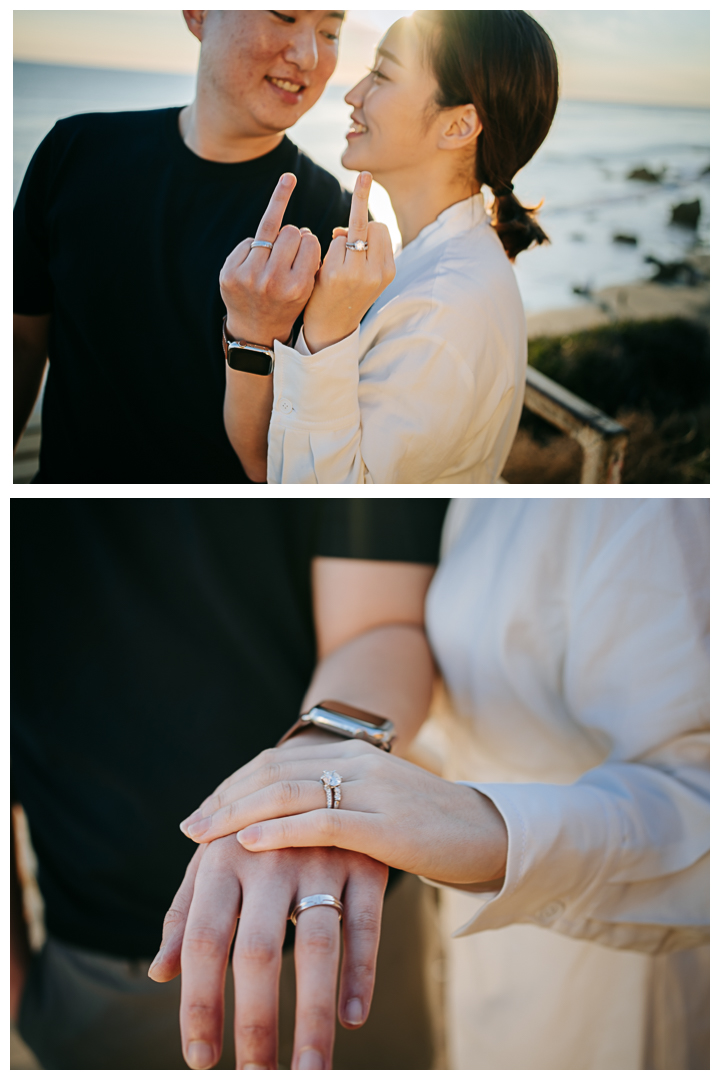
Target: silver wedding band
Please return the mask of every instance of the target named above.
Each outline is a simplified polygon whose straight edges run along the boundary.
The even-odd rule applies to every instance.
[[[266,241],[262,240],[254,240],[251,244],[251,250],[254,248],[265,248],[272,249],[274,245],[273,242]]]
[[[297,917],[301,912],[317,906],[326,906],[334,908],[338,913],[339,917],[342,918],[344,910],[344,906],[340,900],[330,894],[314,894],[306,897],[300,900],[288,917],[293,924],[297,926]]]
[[[321,776],[320,781],[325,789],[327,809],[333,809],[339,808],[341,797],[341,789],[342,777],[335,771],[330,772],[326,771]]]
[[[354,251],[363,252],[368,250],[368,242],[363,240],[357,240],[352,242],[346,242],[346,250],[350,250]]]

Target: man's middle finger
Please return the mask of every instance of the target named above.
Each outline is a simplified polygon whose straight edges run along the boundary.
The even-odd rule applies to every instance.
[[[281,229],[283,217],[291,195],[296,185],[296,177],[290,173],[285,173],[280,179],[271,197],[267,208],[257,229],[255,239],[271,243],[275,242]],[[256,248],[250,253],[256,257],[265,253],[270,253],[271,248]]]
[[[233,956],[233,966],[235,993],[235,1039],[237,1068],[276,1068],[279,979],[282,959],[282,951],[292,890],[290,884],[283,889],[276,877],[263,889],[261,880],[246,886]]]

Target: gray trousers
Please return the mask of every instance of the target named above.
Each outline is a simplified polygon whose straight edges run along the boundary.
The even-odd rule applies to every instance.
[[[179,1022],[180,979],[158,985],[147,977],[149,961],[125,961],[70,946],[51,938],[34,959],[22,1001],[19,1032],[45,1069],[186,1069],[181,1050]],[[335,1069],[431,1069],[444,1067],[441,1024],[442,1010],[435,891],[406,874],[386,898],[378,966],[378,977],[370,1016],[364,1028],[350,1032],[337,1025],[334,1064]],[[290,1068],[295,1000],[293,956],[289,952],[283,959],[280,996],[280,1068]],[[232,1029],[233,1002],[232,979],[229,975],[226,985],[226,1018],[222,1058],[216,1068],[235,1069]]]

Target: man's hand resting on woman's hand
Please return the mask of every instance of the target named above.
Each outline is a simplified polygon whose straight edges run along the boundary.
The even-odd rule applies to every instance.
[[[304,911],[298,918],[295,943],[297,1008],[292,1068],[331,1069],[334,1032],[336,983],[341,931],[344,945],[338,1012],[341,1023],[348,1028],[359,1027],[367,1018],[372,995],[387,868],[364,855],[333,849],[255,853],[244,850],[232,835],[198,847],[164,922],[162,946],[149,972],[152,979],[163,983],[182,973],[180,1023],[184,1057],[192,1068],[209,1068],[221,1057],[224,989],[229,952],[237,924],[233,961],[235,992],[234,1026],[237,1068],[277,1068],[278,984],[288,913],[301,897],[326,892],[342,899],[345,907],[342,925],[334,909],[322,906]]]
[[[239,831],[238,839],[246,851],[265,852],[278,849],[329,846],[360,852],[400,869],[446,883],[471,884],[498,880],[504,876],[507,853],[507,832],[502,816],[490,800],[469,786],[446,781],[414,765],[360,741],[315,745],[294,745],[292,739],[285,746],[266,751],[223,784],[181,827],[197,843]],[[341,809],[328,811],[320,778],[324,771],[336,771],[343,778]]]

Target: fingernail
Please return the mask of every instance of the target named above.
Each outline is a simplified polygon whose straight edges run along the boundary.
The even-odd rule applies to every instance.
[[[312,235],[312,231],[308,228],[306,227],[302,227],[299,232],[303,235]]]
[[[347,1001],[345,1009],[345,1018],[346,1022],[356,1025],[362,1023],[364,1012],[362,1002],[359,998],[353,998]]]
[[[237,838],[240,843],[244,845],[256,843],[260,840],[261,834],[261,829],[255,825],[251,825],[237,833]]]
[[[207,832],[210,824],[209,819],[202,819],[189,826],[186,831],[188,836],[194,839],[203,835]]]
[[[204,1041],[194,1041],[189,1043],[186,1058],[188,1065],[193,1069],[208,1069],[214,1062],[215,1055],[212,1045]]]
[[[322,1056],[315,1048],[306,1048],[301,1052],[298,1063],[298,1070],[320,1070],[324,1069],[324,1061]]]
[[[148,976],[155,967],[155,966],[159,964],[163,955],[164,950],[162,947],[158,952],[156,956],[151,963],[148,969]]]
[[[267,1066],[260,1064],[248,1063],[242,1066],[243,1070],[262,1070],[267,1069]]]
[[[202,819],[203,815],[202,811],[198,809],[181,822],[179,828],[184,832],[188,827],[190,825],[197,821]]]
[[[293,178],[292,174],[284,174],[281,179],[281,182],[284,187],[286,187],[291,183]]]

